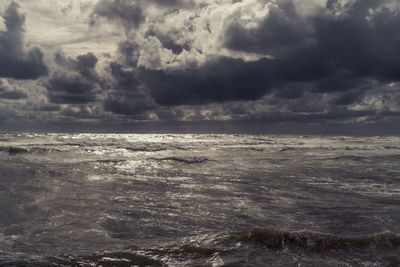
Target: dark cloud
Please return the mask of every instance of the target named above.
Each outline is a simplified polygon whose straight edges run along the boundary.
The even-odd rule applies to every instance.
[[[194,7],[196,3],[196,1],[192,0],[151,0],[148,2],[154,3],[161,6],[168,7],[177,7],[181,8],[186,7]]]
[[[7,91],[5,92],[0,92],[0,99],[4,99],[15,100],[27,98],[27,94],[25,92],[17,91]]]
[[[230,49],[265,54],[273,56],[281,56],[291,54],[296,52],[307,45],[311,41],[310,33],[306,21],[297,15],[293,2],[285,0],[278,2],[278,6],[270,8],[268,16],[262,21],[258,27],[254,28],[245,27],[240,21],[235,21],[230,24],[225,33],[225,46]]]
[[[138,79],[136,72],[131,70],[124,70],[122,65],[114,62],[110,64],[110,71],[113,78],[113,85],[110,87],[114,88],[108,92],[107,99],[103,102],[104,110],[117,114],[130,115],[140,115],[155,107],[153,101],[146,90]]]
[[[54,57],[55,62],[60,66],[65,69],[79,73],[81,75],[86,77],[91,80],[98,80],[97,73],[95,72],[95,68],[98,61],[97,57],[92,53],[90,52],[86,54],[77,56],[76,59],[71,58],[66,56],[59,50]]]
[[[378,1],[357,1],[355,5],[349,10],[347,15],[343,16],[338,19],[333,19],[327,18],[318,20],[315,27],[317,31],[315,35],[319,45],[325,52],[325,58],[331,62],[334,62],[338,69],[346,69],[359,76],[371,76],[381,80],[400,80],[400,41],[396,34],[400,29],[400,14],[387,8],[383,8],[374,14],[369,14],[369,10],[375,9]]]
[[[37,111],[52,112],[60,111],[61,108],[60,105],[54,104],[43,104],[36,108]]]
[[[333,104],[336,105],[348,105],[353,103],[357,100],[361,99],[362,98],[362,94],[360,92],[356,91],[355,92],[351,92],[346,94],[341,95],[341,96],[333,101]]]
[[[227,27],[224,43],[227,48],[236,51],[262,54],[273,57],[273,59],[263,59],[253,62],[246,62],[242,60],[223,57],[215,58],[198,67],[188,67],[176,70],[141,70],[139,79],[147,86],[158,104],[168,106],[187,104],[199,104],[237,100],[255,100],[270,92],[281,98],[292,99],[302,98],[305,92],[325,93],[343,92],[332,104],[339,105],[349,105],[360,100],[366,83],[372,80],[387,82],[400,80],[400,40],[397,36],[400,31],[400,15],[398,9],[394,10],[384,6],[387,1],[359,1],[347,6],[340,6],[339,2],[329,1],[326,9],[306,18],[299,15],[292,1],[280,1],[277,6],[271,7],[267,16],[256,28],[246,27],[239,20],[235,20]],[[179,52],[181,48],[171,46],[172,51]],[[153,32],[161,41],[164,37]]]
[[[20,99],[24,99],[28,97],[28,95],[18,86],[14,85],[10,85],[7,81],[3,80],[0,80],[0,99],[16,100]]]
[[[55,103],[61,104],[72,103],[70,104],[79,103],[85,103],[94,101],[96,98],[95,86],[92,82],[88,81],[81,77],[77,75],[73,75],[69,76],[62,74],[56,74],[46,83],[46,87],[48,91],[49,100]]]
[[[232,23],[226,31],[225,44],[227,48],[240,51],[253,52],[276,56],[280,72],[279,77],[286,81],[299,80],[309,80],[317,83],[322,91],[345,90],[352,86],[361,77],[371,77],[382,80],[400,80],[400,40],[397,36],[400,29],[400,15],[398,10],[391,10],[383,5],[388,1],[358,1],[347,7],[342,7],[338,1],[328,1],[327,8],[331,13],[322,12],[315,15],[306,21],[299,19],[293,10],[293,5],[288,4],[271,9],[270,13],[258,27],[253,29],[248,29],[237,23]],[[343,12],[338,15],[331,14]]]
[[[126,0],[100,0],[95,7],[91,17],[92,19],[92,23],[94,23],[98,17],[103,17],[110,20],[115,21],[119,23],[127,30],[134,28],[138,28],[145,18],[142,7],[138,1]]]
[[[187,42],[181,44],[177,42],[181,37],[181,33],[178,30],[172,31],[166,34],[163,33],[154,28],[151,28],[145,32],[145,37],[153,36],[157,38],[163,46],[165,48],[170,50],[175,54],[180,54],[184,49],[186,50],[190,50],[190,44]]]
[[[270,60],[265,59],[255,62],[245,62],[242,60],[223,57],[208,62],[203,66],[199,68],[167,71],[161,70],[141,70],[140,75],[141,79],[150,90],[153,97],[158,104],[168,106],[187,104],[199,104],[237,100],[254,100],[259,98],[265,94],[270,89],[269,72],[268,68]]]
[[[55,61],[61,68],[53,74],[50,79],[45,82],[45,86],[47,90],[50,101],[59,104],[81,104],[95,101],[96,97],[104,83],[96,72],[95,67],[97,63],[97,58],[93,53],[89,53],[79,56],[75,59],[65,56],[60,51],[55,54]]]
[[[43,55],[40,49],[36,47],[28,50],[25,49],[23,40],[24,36],[25,16],[19,12],[19,5],[15,2],[11,2],[3,16],[6,28],[6,31],[0,32],[0,77],[5,77],[19,79],[35,79],[43,75],[47,75],[48,70],[43,61]]]
[[[101,105],[107,116],[138,118],[148,118],[151,114],[162,120],[196,120],[222,118],[254,118],[269,121],[299,121],[352,120],[359,117],[377,117],[378,112],[395,110],[395,104],[386,109],[381,106],[386,104],[373,98],[377,91],[370,88],[400,80],[400,40],[397,36],[400,29],[400,15],[398,10],[385,5],[389,1],[357,0],[342,6],[341,1],[329,0],[325,8],[312,11],[299,9],[299,4],[291,0],[271,1],[262,12],[248,10],[245,2],[233,1],[235,8],[226,4],[228,15],[219,21],[207,6],[183,11],[178,9],[199,6],[189,1],[158,1],[100,0],[95,6],[92,16],[93,21],[102,18],[121,24],[125,31],[124,40],[119,43],[116,57],[107,59],[113,61],[106,70],[109,76],[106,81],[100,78],[96,71],[97,57],[90,53],[72,59],[57,52],[55,60],[59,67],[45,84],[50,102],[58,104],[76,104],[63,109],[62,114],[69,117],[84,118],[93,116],[85,107],[90,101]],[[248,16],[253,11],[258,14],[249,20]]]
[[[136,67],[139,59],[140,53],[140,48],[138,44],[134,42],[126,41],[124,41],[118,44],[118,52],[120,56],[120,58],[119,58],[123,64],[132,67]]]
[[[191,8],[196,6],[196,2],[191,0],[100,0],[96,5],[93,12],[91,16],[91,24],[95,24],[98,18],[104,18],[118,23],[124,27],[127,32],[133,29],[137,29],[146,19],[146,9],[149,5],[153,4],[159,7],[168,8],[173,8],[173,10],[183,8]]]
[[[308,85],[306,84],[301,83],[299,84],[293,84],[295,83],[291,84],[289,85],[291,86],[279,88],[276,93],[276,96],[286,99],[298,99],[302,97],[307,90]]]

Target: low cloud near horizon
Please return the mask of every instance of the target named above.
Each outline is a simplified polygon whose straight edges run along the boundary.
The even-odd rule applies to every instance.
[[[21,0],[17,1],[3,1],[0,5],[0,123],[55,125],[64,122],[96,125],[143,122],[150,123],[222,121],[260,121],[267,124],[289,122],[344,125],[357,124],[398,123],[400,111],[400,40],[397,36],[400,29],[400,2],[396,0],[306,0],[302,1],[284,0],[173,0],[169,1],[147,0]]]

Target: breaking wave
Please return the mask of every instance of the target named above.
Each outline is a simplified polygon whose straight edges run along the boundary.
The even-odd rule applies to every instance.
[[[112,253],[107,253],[89,256],[77,258],[61,259],[63,258],[56,258],[52,260],[52,263],[56,263],[62,266],[167,266],[160,261],[159,261],[146,256],[130,252],[116,252]]]
[[[120,266],[124,267],[137,266],[166,266],[162,261],[157,260],[150,257],[129,251],[121,251],[119,252],[107,252],[85,256],[68,255],[48,258],[47,260],[42,260],[26,262],[8,262],[0,262],[3,266],[9,267],[14,266],[61,266],[78,266],[82,267],[101,266],[107,266],[111,267]]]
[[[365,260],[372,260],[370,252],[379,251],[385,254],[397,254],[400,247],[400,236],[389,232],[381,233],[363,237],[343,237],[308,231],[291,232],[273,229],[251,229],[246,231],[217,234],[209,237],[205,244],[184,243],[180,245],[172,244],[160,247],[146,248],[136,247],[124,250],[111,252],[101,252],[89,255],[62,255],[55,257],[50,257],[42,261],[18,263],[22,266],[167,266],[172,262],[179,263],[179,266],[187,266],[182,264],[191,262],[198,260],[203,263],[195,266],[208,266],[203,264],[208,260],[218,255],[223,258],[240,260],[237,255],[247,255],[252,248],[258,250],[263,249],[283,252],[287,255],[309,255],[313,253],[317,259],[319,257],[323,258],[329,255],[334,259],[339,252],[349,263],[354,256],[359,257],[364,255]],[[387,263],[399,264],[399,257],[390,258]],[[16,263],[0,262],[4,266],[16,266]],[[231,266],[229,264],[217,266]],[[287,254],[290,250],[292,253]]]
[[[7,146],[2,146],[4,147],[0,147],[0,151],[7,152],[11,155],[27,153],[37,153],[56,152],[60,152],[61,150],[53,148],[35,147],[25,147]]]
[[[252,229],[250,230],[231,234],[232,240],[240,242],[251,243],[257,244],[273,250],[279,250],[287,248],[294,250],[303,250],[315,252],[324,252],[332,250],[373,249],[379,248],[384,249],[400,249],[400,236],[389,232],[381,233],[364,237],[342,237],[319,233],[306,231],[293,232],[289,232],[272,229]]]

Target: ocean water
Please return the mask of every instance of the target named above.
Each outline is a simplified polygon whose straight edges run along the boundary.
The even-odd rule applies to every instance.
[[[0,134],[0,266],[400,266],[400,137],[348,137],[236,135],[70,134]]]

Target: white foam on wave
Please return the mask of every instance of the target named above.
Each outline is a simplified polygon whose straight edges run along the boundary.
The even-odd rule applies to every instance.
[[[110,181],[114,179],[113,178],[109,176],[103,175],[89,175],[85,178],[89,181],[94,182],[106,181]]]

